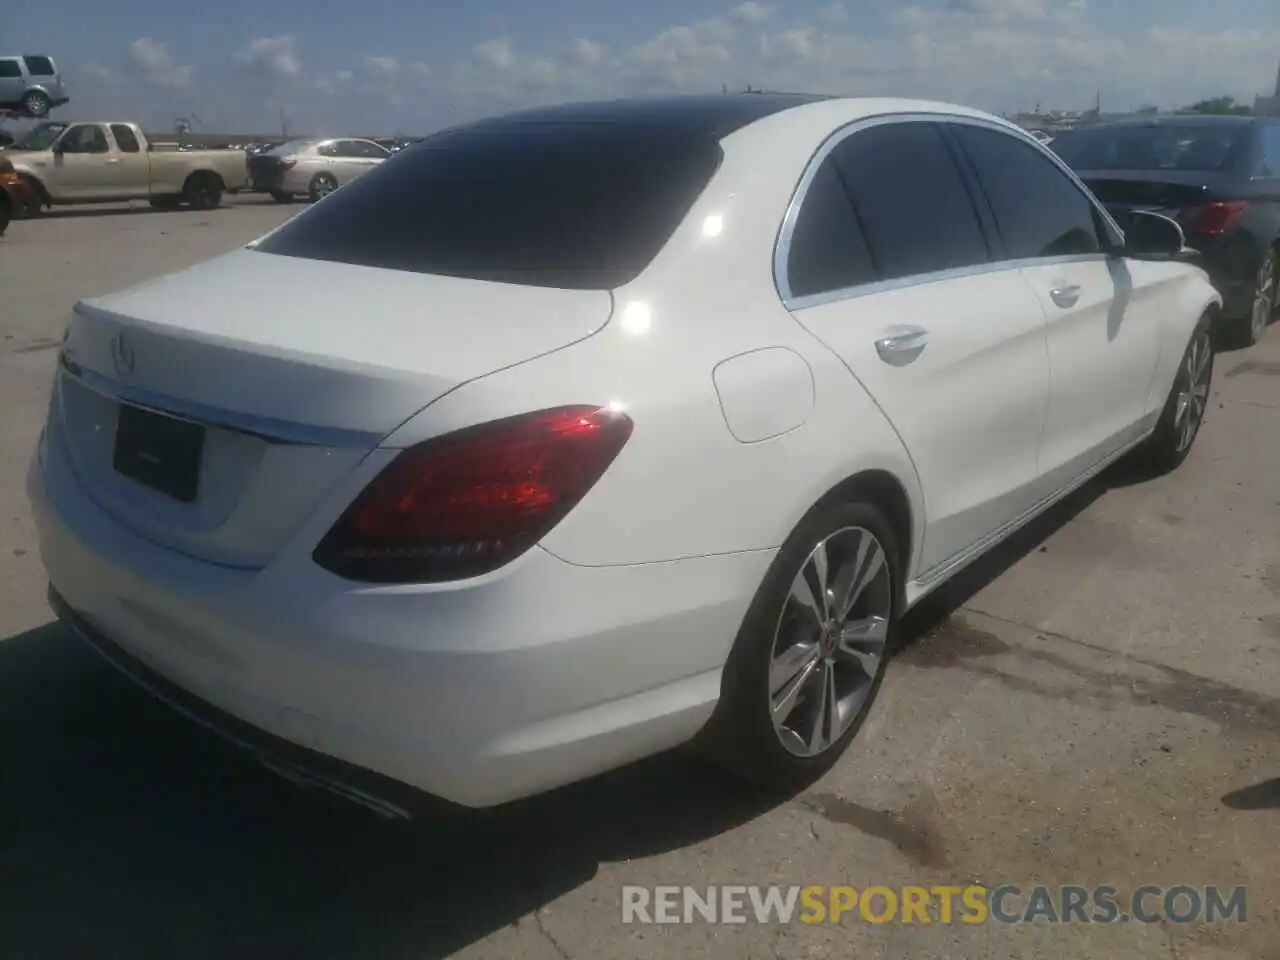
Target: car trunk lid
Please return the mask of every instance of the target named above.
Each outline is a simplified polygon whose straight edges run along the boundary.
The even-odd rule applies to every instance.
[[[440,396],[469,380],[567,346],[598,331],[608,320],[613,302],[609,292],[543,289],[334,264],[242,250],[184,272],[78,305],[68,327],[57,388],[58,424],[80,479],[103,508],[141,534],[184,553],[237,567],[263,566],[326,496],[392,430]]]
[[[1210,177],[1203,172],[1162,170],[1140,171],[1087,171],[1081,171],[1077,174],[1109,211],[1118,216],[1124,216],[1138,210],[1156,212],[1178,219],[1187,211],[1204,205],[1215,197],[1215,189]]]

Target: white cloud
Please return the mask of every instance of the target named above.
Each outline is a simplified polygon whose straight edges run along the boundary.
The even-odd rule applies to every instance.
[[[823,47],[815,37],[815,30],[811,27],[788,29],[772,36],[765,35],[761,39],[761,51],[766,59],[812,61],[822,59]]]
[[[511,43],[505,39],[492,39],[478,44],[473,49],[473,54],[476,60],[483,65],[499,71],[509,71],[513,68],[515,59]]]
[[[758,24],[769,18],[774,11],[773,5],[760,2],[756,0],[747,0],[731,11],[730,18],[736,21],[747,24]]]
[[[113,82],[115,78],[114,73],[110,68],[94,62],[85,63],[84,70],[86,74],[98,83],[103,84],[108,84]]]
[[[133,41],[129,48],[130,61],[139,70],[146,81],[155,86],[170,89],[182,89],[189,86],[195,69],[188,65],[179,65],[174,62],[166,46],[162,43],[143,37]]]
[[[1119,30],[1108,21],[1108,7],[1083,0],[906,0],[913,5],[873,14],[864,3],[819,2],[802,18],[790,3],[724,0],[721,16],[675,24],[633,44],[607,46],[575,30],[544,49],[515,50],[509,37],[490,38],[430,66],[389,55],[353,58],[356,80],[346,71],[329,75],[321,90],[342,90],[344,83],[374,84],[387,104],[409,77],[426,77],[396,116],[447,116],[451,121],[534,103],[668,91],[719,90],[721,86],[808,90],[848,95],[897,95],[949,100],[995,110],[1029,109],[1038,101],[1047,106],[1082,109],[1091,106],[1100,88],[1105,109],[1122,110],[1148,102],[1171,107],[1222,94],[1246,102],[1275,82],[1275,29],[1251,22],[1245,28],[1191,31],[1174,21],[1146,31]],[[296,55],[288,38],[263,38],[250,60],[269,64]]]
[[[528,77],[531,83],[539,86],[548,87],[556,85],[560,79],[560,69],[557,63],[549,58],[535,58],[528,66]]]
[[[272,37],[261,37],[253,39],[241,52],[238,58],[250,72],[260,77],[272,80],[281,80],[297,77],[302,72],[302,64],[296,51],[294,38],[290,34]]]
[[[681,25],[669,28],[633,49],[629,57],[637,63],[649,67],[673,67],[711,63],[724,63],[731,59],[731,54],[725,43],[705,36],[696,26]]]
[[[1002,22],[1021,19],[1037,20],[1047,18],[1049,11],[1048,0],[951,0],[949,7],[953,11],[978,14]]]
[[[583,66],[590,66],[601,63],[607,53],[607,49],[603,44],[597,43],[585,38],[579,37],[573,40],[570,45],[570,55],[575,62]]]
[[[366,67],[375,72],[388,76],[396,74],[400,71],[400,64],[396,57],[382,55],[380,56],[365,56],[364,61]]]

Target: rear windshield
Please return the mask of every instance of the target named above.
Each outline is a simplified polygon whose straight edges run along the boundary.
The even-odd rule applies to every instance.
[[[575,289],[612,289],[634,279],[661,249],[716,171],[722,157],[718,142],[708,135],[631,124],[508,120],[478,124],[439,134],[398,153],[377,168],[348,184],[261,242],[259,252],[508,283]]]
[[[1180,170],[1189,171],[1221,171],[1232,165],[1247,142],[1249,127],[1244,124],[1152,124],[1131,126],[1103,127],[1065,132],[1049,145],[1067,164],[1078,170],[1109,171]]]

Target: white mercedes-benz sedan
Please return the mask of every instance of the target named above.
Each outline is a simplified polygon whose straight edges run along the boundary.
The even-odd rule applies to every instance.
[[[392,786],[479,808],[544,791],[691,741],[742,774],[772,784],[804,783],[825,771],[851,742],[876,697],[901,614],[1009,534],[1120,457],[1132,454],[1167,470],[1186,458],[1202,421],[1214,363],[1208,323],[1222,303],[1170,219],[1140,213],[1124,233],[1071,172],[1031,135],[984,113],[932,102],[746,94],[552,107],[466,125],[426,139],[243,249],[125,291],[79,302],[70,318],[29,488],[53,606],[93,646],[155,694],[253,750],[276,769],[401,813]]]

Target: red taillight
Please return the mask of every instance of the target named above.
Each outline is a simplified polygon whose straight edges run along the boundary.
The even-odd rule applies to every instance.
[[[1246,201],[1219,201],[1189,210],[1185,220],[1185,232],[1202,236],[1220,236],[1230,232],[1238,225],[1248,206]]]
[[[481,425],[436,438],[402,452],[359,495],[315,550],[314,560],[339,576],[367,582],[438,582],[477,576],[501,567],[529,549],[565,516],[597,482],[630,437],[633,425],[628,416],[595,406],[574,406],[541,411]]]

